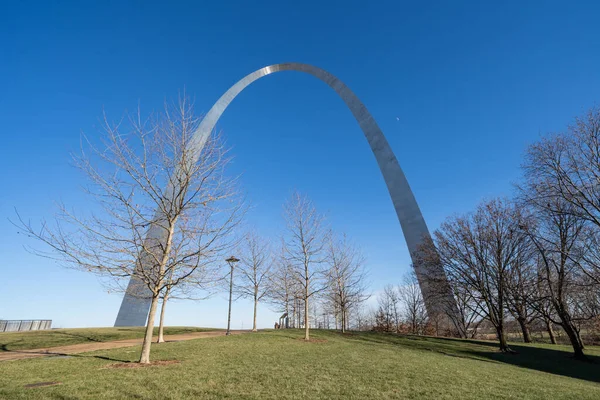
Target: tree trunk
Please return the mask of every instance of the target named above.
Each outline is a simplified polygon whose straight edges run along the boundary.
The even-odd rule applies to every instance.
[[[288,300],[286,296],[285,308],[285,312],[286,316],[284,319],[285,328],[288,329],[289,327],[289,316],[290,318],[289,309]]]
[[[583,348],[579,340],[575,329],[572,325],[569,318],[561,318],[562,323],[561,324],[570,341],[574,351],[574,358],[583,360],[587,359],[583,352]]]
[[[337,331],[339,328],[338,314],[335,310],[334,312],[335,312],[334,316],[335,322],[335,330]]]
[[[500,351],[506,353],[511,353],[513,352],[510,348],[507,343],[506,338],[504,331],[503,326],[500,325],[496,327],[499,344]]]
[[[517,320],[519,324],[522,331],[523,337],[523,342],[526,343],[531,343],[531,338],[529,328],[524,318],[518,318]]]
[[[164,318],[166,305],[168,300],[169,290],[167,289],[165,293],[161,307],[160,317],[159,324],[158,338],[157,343],[163,343],[164,341]]]
[[[155,318],[160,294],[159,288],[162,287],[165,268],[171,248],[172,244],[174,228],[177,218],[175,218],[172,222],[166,242],[166,245],[162,254],[162,262],[158,271],[161,278],[157,283],[153,295],[150,309],[141,353],[140,362],[145,364],[150,363],[150,352]]]
[[[345,308],[343,312],[344,318],[344,323],[343,321],[344,327],[344,332],[346,332],[347,331],[349,326],[348,319],[347,309]]]
[[[344,312],[344,316],[345,330],[346,332],[349,328],[348,312],[347,307]]]
[[[255,332],[257,331],[257,305],[258,301],[256,293],[255,292],[254,299],[254,303],[253,322],[253,326],[252,331]]]
[[[551,343],[552,344],[557,344],[556,337],[552,326],[552,322],[547,318],[544,318],[544,321],[546,325],[546,328],[548,332]]]
[[[345,317],[346,319],[345,312],[345,311],[343,307],[341,309],[341,332],[344,333],[346,332],[346,324]]]
[[[307,342],[310,338],[309,337],[309,313],[308,315],[309,309],[308,293],[309,289],[308,274],[307,274],[305,290],[304,309],[304,314],[305,334],[305,338],[304,338]]]
[[[576,329],[575,330],[575,331],[578,341],[580,345],[581,349],[585,349],[585,346],[581,337],[580,331]]]
[[[150,354],[153,332],[155,317],[156,312],[158,303],[159,295],[153,295],[150,310],[145,332],[145,335],[142,347],[142,350],[139,363],[146,364],[150,363]]]

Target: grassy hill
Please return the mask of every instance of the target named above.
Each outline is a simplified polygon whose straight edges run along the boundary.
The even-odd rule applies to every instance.
[[[587,349],[592,362],[584,363],[571,359],[568,347],[544,345],[512,345],[520,354],[499,354],[493,342],[473,341],[365,333],[344,335],[334,332],[314,331],[314,342],[304,343],[301,331],[283,330],[153,345],[153,360],[180,360],[179,364],[138,368],[108,368],[112,364],[138,360],[139,347],[87,353],[65,358],[46,358],[4,362],[0,363],[0,398],[15,399],[69,398],[94,399],[100,398],[187,399],[255,398],[280,399],[314,398],[329,399],[385,399],[398,398],[421,399],[600,399],[600,348]],[[62,385],[27,389],[23,385],[47,381],[60,381]]]
[[[125,327],[121,328],[91,328],[69,329],[58,329],[38,331],[18,332],[6,332],[0,333],[0,351],[13,351],[34,349],[79,344],[97,342],[104,342],[129,339],[143,338],[145,328],[141,327]],[[212,328],[180,327],[165,327],[164,333],[167,335],[219,330]],[[158,328],[154,328],[154,334],[158,336]]]

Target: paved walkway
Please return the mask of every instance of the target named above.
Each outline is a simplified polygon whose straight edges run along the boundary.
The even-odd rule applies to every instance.
[[[106,342],[100,342],[86,343],[48,348],[26,350],[6,351],[0,352],[0,361],[10,361],[31,358],[75,354],[93,351],[127,347],[131,347],[142,344],[143,338],[137,339],[130,339]],[[225,336],[225,331],[210,331],[206,332],[198,332],[174,335],[165,335],[164,337],[166,342],[190,340],[221,336]],[[238,334],[246,331],[231,331],[232,334]],[[153,338],[154,343],[157,339],[156,335]]]

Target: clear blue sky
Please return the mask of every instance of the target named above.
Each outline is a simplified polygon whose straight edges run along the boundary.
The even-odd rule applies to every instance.
[[[447,215],[472,209],[482,198],[510,194],[525,146],[544,132],[559,130],[600,99],[600,4],[594,1],[426,2],[375,1],[213,2],[57,2],[12,2],[4,4],[0,19],[0,118],[2,140],[0,210],[0,319],[52,318],[57,326],[105,326],[113,324],[121,297],[105,293],[95,277],[63,268],[27,253],[22,247],[26,241],[7,220],[15,208],[33,220],[51,216],[55,199],[85,209],[85,199],[79,190],[80,174],[69,165],[69,152],[78,148],[80,132],[96,136],[102,109],[115,118],[140,103],[145,112],[160,108],[164,99],[173,99],[183,87],[195,97],[197,112],[205,112],[231,84],[250,72],[273,63],[296,61],[320,66],[342,79],[362,99],[379,123],[399,159],[432,231]],[[400,280],[410,263],[393,207],[375,161],[360,130],[341,100],[324,83],[300,73],[286,72],[264,78],[244,91],[225,113],[219,124],[236,156],[233,172],[244,172],[243,183],[255,207],[250,219],[268,236],[281,231],[281,204],[295,187],[312,197],[337,230],[347,232],[363,249],[368,259],[373,292]],[[167,324],[225,326],[226,302],[221,295],[210,301],[173,303],[167,317]],[[241,301],[234,309],[234,327],[250,326],[250,307]],[[263,327],[272,326],[274,315],[263,306],[259,321]]]

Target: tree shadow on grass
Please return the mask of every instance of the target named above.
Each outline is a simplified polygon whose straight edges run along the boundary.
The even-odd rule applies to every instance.
[[[89,335],[79,334],[61,331],[56,331],[52,333],[68,336],[72,337],[84,339],[87,341],[92,342],[103,342],[107,341],[107,340],[102,340]],[[109,341],[113,339],[108,339],[108,342]]]
[[[272,331],[262,331],[261,333],[261,337],[268,336],[275,338],[294,339],[294,340],[305,337],[304,336],[304,332],[303,330],[301,334],[291,329],[283,329],[279,331],[270,330]]]
[[[587,355],[588,361],[576,360],[571,353],[559,348],[548,348],[510,344],[510,346],[517,354],[500,353],[497,343],[484,341],[420,336],[368,333],[362,333],[352,336],[343,336],[347,340],[359,341],[368,343],[387,344],[414,350],[436,352],[447,356],[471,359],[480,361],[504,363],[520,367],[568,377],[600,383],[600,357],[593,355]]]
[[[65,354],[61,356],[83,358],[94,358],[103,360],[116,362],[123,363],[131,363],[136,361],[113,358],[105,356],[97,355],[92,355],[72,354]]]
[[[47,356],[48,359],[59,357],[70,358],[70,357],[77,358],[93,358],[110,361],[125,363],[134,362],[130,360],[117,359],[99,355],[72,354],[68,353],[54,352],[51,351],[47,352],[35,352],[27,351],[11,350],[7,350],[12,353],[30,354]],[[39,357],[28,357],[23,359],[25,360],[30,359],[39,359]]]
[[[86,358],[95,358],[110,361],[120,362],[124,363],[133,362],[130,360],[114,359],[106,356],[96,355],[91,355],[71,353],[56,352],[50,351],[52,350],[46,351],[34,352],[30,350],[14,350],[8,349],[6,344],[2,344],[0,347],[1,351],[12,353],[31,355],[29,354],[46,356],[49,358],[62,357],[67,358],[71,357]],[[25,359],[35,359],[39,357],[26,357]],[[10,359],[5,361],[11,361]]]
[[[557,349],[534,347],[511,344],[510,347],[518,353],[516,354],[507,354],[496,351],[485,351],[473,352],[479,356],[492,360],[521,367],[564,376],[600,383],[600,357],[593,355],[586,355],[587,361],[578,360],[574,358],[573,353],[561,349]]]
[[[16,351],[8,347],[10,346],[23,341],[21,338],[20,340],[18,340],[10,342],[6,342],[0,343],[0,352],[9,352]]]
[[[52,341],[43,343],[38,346],[39,348],[50,347],[54,347],[72,344],[81,344],[89,342],[103,342],[112,340],[113,339],[103,340],[99,339],[90,335],[79,334],[75,333],[60,331],[57,330],[53,331],[31,331],[38,335],[42,332],[50,338],[62,335],[75,338],[84,339],[84,341],[73,343],[69,343],[65,344],[61,343],[57,343]],[[30,346],[21,349],[17,348],[18,349],[13,348],[18,344],[27,342],[24,338],[20,338],[11,342],[3,341],[0,345],[0,351],[9,352],[13,352],[21,350],[29,350],[32,348]],[[12,348],[8,347],[11,346]]]

